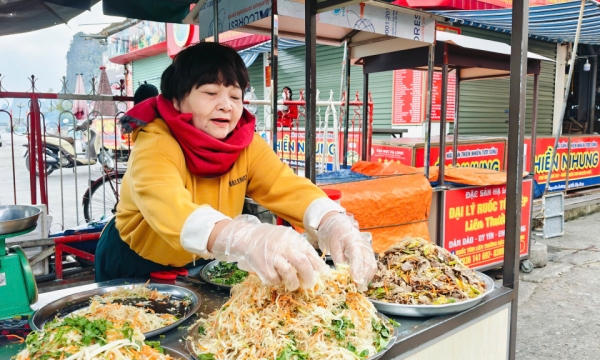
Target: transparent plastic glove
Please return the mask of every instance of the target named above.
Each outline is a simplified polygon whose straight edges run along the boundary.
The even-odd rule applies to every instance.
[[[288,290],[295,290],[300,287],[311,288],[316,284],[318,272],[326,272],[328,268],[324,261],[319,257],[314,248],[295,231],[291,228],[262,223],[255,216],[247,215],[241,215],[232,220],[219,234],[211,250],[216,259],[221,261],[238,262],[238,267],[243,270],[255,272],[265,284],[270,285],[284,284]]]
[[[369,282],[376,273],[377,266],[372,247],[354,226],[352,219],[344,214],[341,213],[325,217],[318,228],[317,233],[319,248],[324,252],[330,252],[334,263],[349,263],[351,275],[359,290],[365,291]]]

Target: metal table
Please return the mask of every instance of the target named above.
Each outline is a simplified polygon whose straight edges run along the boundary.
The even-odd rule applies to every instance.
[[[399,138],[402,138],[404,133],[408,132],[408,130],[406,129],[383,128],[382,128],[373,128],[372,133],[374,135],[390,135],[394,138],[398,137],[396,136],[397,134]]]
[[[410,318],[390,316],[402,325],[397,329],[399,335],[396,344],[380,359],[388,359],[403,358],[441,337],[469,324],[497,307],[504,297],[511,295],[509,289],[500,288],[487,295],[479,305],[461,313],[442,317],[422,318]],[[229,296],[228,292],[219,290],[215,287],[208,284],[200,286],[180,281],[164,281],[163,283],[175,284],[189,289],[195,292],[200,300],[201,306],[198,315],[209,314],[226,302]],[[104,286],[109,286],[138,283],[145,283],[146,280],[134,279],[120,279],[99,283],[91,284],[40,294],[39,301],[31,308],[38,309],[48,303],[68,295]],[[149,340],[160,341],[162,345],[188,354],[183,338],[187,333],[187,328],[195,322],[198,317],[192,316],[181,327]],[[0,347],[0,359],[8,359],[19,351],[24,346],[17,343]],[[201,267],[190,269],[190,276],[197,277]]]

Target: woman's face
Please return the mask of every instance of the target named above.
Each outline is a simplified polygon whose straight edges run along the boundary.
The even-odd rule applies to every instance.
[[[178,103],[174,99],[174,105],[176,109],[182,113],[190,113],[193,115],[192,120],[193,125],[198,129],[217,139],[225,139],[230,132],[235,128],[242,114],[243,110],[242,90],[237,86],[227,86],[215,84],[206,84],[192,90],[188,96]]]

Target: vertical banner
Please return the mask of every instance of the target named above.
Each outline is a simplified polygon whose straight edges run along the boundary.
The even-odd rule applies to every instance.
[[[447,190],[445,194],[443,247],[461,258],[464,263],[471,268],[476,269],[498,265],[502,264],[504,253],[506,210],[506,185],[499,185]],[[531,218],[532,194],[532,179],[525,179],[523,183],[523,188],[520,237],[520,252],[521,256],[527,255],[529,250]]]
[[[405,125],[420,124],[425,121],[426,111],[425,93],[427,89],[426,72],[417,70],[396,70],[393,72],[392,119],[392,125]],[[442,76],[441,72],[434,72],[434,78],[432,96],[432,121],[441,121],[441,108]],[[448,91],[446,120],[453,123],[455,116],[456,94],[456,74],[453,72],[448,74]]]
[[[421,124],[424,117],[423,90],[423,72],[411,70],[394,70],[393,75],[392,116],[392,125],[417,124]]]

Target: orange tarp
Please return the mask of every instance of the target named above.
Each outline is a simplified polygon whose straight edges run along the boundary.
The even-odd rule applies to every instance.
[[[341,205],[358,221],[361,231],[371,232],[373,236],[373,249],[377,252],[382,252],[408,235],[429,239],[427,224],[431,203],[432,189],[428,181],[421,175],[409,175],[393,176],[347,183],[323,186],[321,187],[340,190],[342,194]]]

